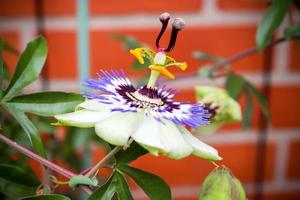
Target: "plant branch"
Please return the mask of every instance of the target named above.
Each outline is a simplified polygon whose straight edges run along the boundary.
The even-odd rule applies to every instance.
[[[122,147],[121,146],[117,146],[111,151],[102,159],[93,167],[85,174],[85,176],[90,177],[94,176],[97,173],[98,169],[99,169],[105,165],[107,161],[111,159],[114,155],[122,149]]]
[[[210,68],[211,66],[210,70],[211,72],[235,62],[251,55],[259,52],[256,47],[252,47],[244,50],[236,54],[222,60],[211,65]],[[266,48],[276,45],[283,42],[287,41],[287,39],[283,37],[278,39],[277,39],[270,42],[270,43]],[[198,76],[198,73],[196,71],[195,73],[182,75],[176,77],[177,80],[182,79],[196,77]],[[222,74],[221,76],[217,75],[212,75],[212,78],[217,78],[223,76],[227,74]],[[291,39],[299,39],[300,37],[299,33],[298,35],[293,35],[295,36]],[[167,82],[169,82],[169,80],[165,79],[161,81],[164,85]]]
[[[43,165],[52,170],[68,178],[73,178],[71,177],[76,176],[78,175],[74,173],[55,164],[38,155],[31,151],[25,148],[13,141],[8,138],[2,134],[0,134],[0,140],[25,155],[29,157]],[[83,190],[84,190],[89,194],[93,193],[92,192],[88,187],[82,186],[81,186]]]
[[[234,62],[251,55],[259,52],[256,47],[252,47],[252,48],[247,49],[239,53],[225,59],[212,65],[212,68],[218,68],[223,67]],[[266,47],[268,48],[275,45],[286,41],[286,38],[283,37],[276,40],[271,41],[269,45]]]

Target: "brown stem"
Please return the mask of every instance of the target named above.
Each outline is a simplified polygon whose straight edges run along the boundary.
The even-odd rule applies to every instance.
[[[85,176],[90,177],[94,176],[97,173],[98,169],[99,169],[105,165],[108,160],[112,158],[112,156],[113,156],[123,148],[119,146],[117,146],[111,151],[102,159],[93,167],[85,174]]]
[[[212,65],[212,68],[218,68],[223,67],[234,62],[239,60],[245,57],[249,56],[258,52],[257,48],[256,47],[252,47],[252,48],[247,49],[237,54],[227,58],[227,59],[221,61],[216,63],[217,64]],[[272,46],[280,43],[286,41],[286,38],[280,38],[276,40],[274,40],[266,47],[268,48]]]
[[[71,177],[76,176],[78,175],[74,173],[55,164],[47,160],[31,151],[21,146],[15,142],[11,140],[2,134],[0,134],[0,140],[12,147],[23,154],[29,157],[43,165],[52,170],[68,178],[73,178]],[[92,192],[88,187],[84,186],[80,186],[81,188],[89,194],[93,193]]]

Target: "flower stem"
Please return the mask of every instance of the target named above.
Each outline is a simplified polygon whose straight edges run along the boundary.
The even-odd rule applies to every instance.
[[[71,177],[76,176],[78,175],[74,173],[55,164],[47,160],[31,151],[21,146],[15,142],[11,140],[2,134],[0,134],[0,140],[12,147],[23,154],[29,157],[43,165],[52,170],[68,178],[73,178]],[[79,186],[89,194],[93,193],[92,192],[89,188],[84,186]]]
[[[111,151],[102,159],[93,167],[85,174],[85,176],[90,177],[90,178],[96,174],[98,170],[99,169],[106,164],[106,162],[110,159],[118,152],[123,148],[121,146],[117,146]]]

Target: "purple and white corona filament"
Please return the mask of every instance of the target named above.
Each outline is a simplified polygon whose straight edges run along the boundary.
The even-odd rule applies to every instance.
[[[210,108],[200,104],[189,104],[181,102],[177,102],[172,99],[176,93],[173,89],[169,89],[165,87],[160,88],[143,86],[136,90],[134,87],[126,76],[123,71],[119,72],[113,70],[110,72],[101,70],[102,74],[98,74],[98,80],[90,79],[86,81],[84,85],[89,88],[103,93],[86,93],[85,96],[89,99],[93,99],[98,100],[99,103],[106,104],[110,107],[110,112],[139,112],[144,111],[146,116],[150,115],[156,119],[156,120],[161,122],[161,119],[169,120],[178,125],[187,125],[193,128],[208,124],[212,114]]]
[[[209,106],[202,104],[190,104],[172,100],[175,94],[175,90],[165,87],[157,88],[156,83],[161,73],[171,79],[175,78],[167,68],[174,66],[184,70],[188,67],[185,62],[178,62],[174,59],[166,55],[165,52],[171,51],[174,47],[178,31],[182,29],[184,25],[183,20],[176,18],[173,23],[173,29],[168,48],[163,48],[159,45],[159,41],[163,34],[170,18],[169,14],[165,13],[160,18],[163,26],[157,38],[156,43],[159,52],[157,53],[148,48],[139,48],[129,51],[137,58],[139,62],[143,63],[145,59],[150,63],[149,68],[151,72],[149,79],[148,84],[139,88],[134,87],[123,71],[107,71],[101,70],[96,79],[89,79],[83,84],[88,88],[96,92],[88,92],[83,95],[88,99],[79,105],[75,112],[55,116],[59,124],[71,126],[84,127],[95,127],[96,134],[108,143],[119,146],[127,146],[130,137],[154,155],[162,154],[174,159],[180,159],[192,154],[210,160],[220,160],[217,150],[201,141],[190,133],[184,126],[188,126],[193,128],[209,124],[211,118],[215,113]]]

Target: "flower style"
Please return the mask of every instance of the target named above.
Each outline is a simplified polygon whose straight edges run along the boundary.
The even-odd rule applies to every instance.
[[[170,51],[174,46],[178,32],[184,25],[183,20],[178,18],[174,20],[172,33],[168,49],[159,47],[160,38],[166,28],[169,18],[169,14],[165,13],[160,16],[163,26],[156,43],[159,50],[158,54],[147,48],[138,48],[130,51],[142,64],[146,58],[150,63],[151,73],[148,84],[137,89],[131,83],[123,71],[107,71],[101,70],[98,75],[98,79],[89,79],[83,84],[89,88],[99,92],[93,93],[88,92],[83,95],[88,99],[79,105],[75,112],[55,116],[59,124],[71,126],[84,127],[95,127],[96,134],[104,140],[111,144],[119,146],[127,146],[130,138],[134,140],[154,155],[162,154],[174,159],[180,159],[188,156],[192,154],[210,160],[220,160],[217,150],[201,141],[190,133],[185,127],[185,125],[194,128],[200,126],[209,124],[210,121],[214,114],[214,110],[202,104],[190,104],[182,102],[177,102],[173,100],[175,91],[166,87],[156,87],[156,81],[161,73],[171,79],[175,77],[166,69],[167,67],[176,66],[183,70],[187,68],[187,63],[176,62],[173,58],[166,56],[165,52]]]

